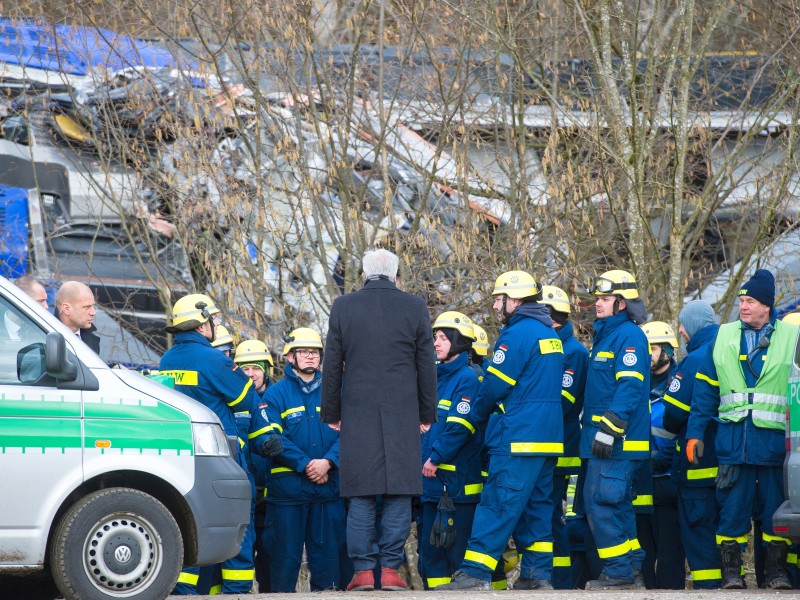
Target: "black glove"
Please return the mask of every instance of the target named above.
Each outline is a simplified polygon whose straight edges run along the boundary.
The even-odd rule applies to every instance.
[[[442,548],[450,548],[455,542],[456,536],[455,515],[456,513],[454,504],[452,500],[445,489],[444,493],[437,506],[437,513],[432,528],[430,538],[430,544],[435,547]]]
[[[283,451],[283,444],[279,435],[273,433],[268,435],[267,435],[258,450],[259,455],[266,458],[278,455]]]
[[[591,450],[592,454],[600,458],[606,459],[610,458],[613,450],[614,439],[623,436],[627,425],[627,421],[620,419],[614,412],[607,411],[600,420],[599,429],[593,440]]]
[[[720,464],[718,468],[718,473],[715,481],[718,489],[723,490],[730,489],[739,478],[740,470],[740,465],[732,464]]]

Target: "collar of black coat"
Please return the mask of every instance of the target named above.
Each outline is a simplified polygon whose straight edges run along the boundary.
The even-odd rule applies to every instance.
[[[383,275],[377,276],[371,276],[365,280],[364,284],[364,288],[378,288],[395,289],[396,287],[395,283],[390,280],[387,276]]]

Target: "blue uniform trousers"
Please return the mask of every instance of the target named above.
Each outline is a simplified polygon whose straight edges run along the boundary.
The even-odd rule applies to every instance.
[[[694,589],[719,589],[721,585],[721,560],[716,541],[716,534],[719,518],[719,508],[716,498],[716,488],[712,486],[705,487],[680,487],[678,502],[678,521]]]
[[[603,562],[603,571],[608,577],[633,581],[635,569],[640,569],[645,555],[637,540],[635,515],[632,503],[632,478],[639,461],[627,460],[600,459],[594,457],[587,460],[586,478],[583,489],[584,494],[583,498],[590,527],[598,546],[598,553]]]
[[[347,558],[345,534],[346,517],[343,498],[326,502],[313,502],[295,505],[276,504],[268,503],[266,509],[264,543],[269,565],[271,593],[290,593],[295,591],[301,565],[304,544],[310,573],[310,588],[311,592],[344,588],[352,576],[352,566]]]
[[[431,546],[430,541],[431,530],[436,516],[438,502],[422,502],[421,521],[418,525],[420,534],[418,538],[419,571],[423,579],[425,589],[431,589],[451,581],[451,576],[459,567],[462,563],[471,531],[477,503],[458,503],[454,505],[456,511],[454,521],[456,531],[454,544],[448,549]]]
[[[474,577],[488,582],[512,534],[521,557],[520,577],[532,579],[551,579],[553,558],[552,515],[552,498],[553,472],[557,457],[517,456],[506,456],[496,455],[491,457],[489,475],[482,492],[480,502],[476,510],[472,533],[461,569]]]
[[[573,581],[569,538],[564,514],[563,505],[565,501],[569,476],[554,476],[553,489],[551,496],[553,504],[552,530],[553,540],[553,563],[552,582],[554,589],[572,589]]]
[[[655,585],[656,589],[684,589],[686,581],[685,563],[686,559],[678,522],[677,495],[677,485],[671,476],[654,477],[654,511],[653,517],[656,546]]]
[[[751,519],[754,515],[760,517],[762,532],[768,537],[774,535],[772,517],[777,508],[784,500],[782,467],[741,464],[738,478],[730,488],[725,490],[717,489],[717,499],[721,507],[717,535],[727,538],[746,538],[752,527]],[[746,540],[739,540],[743,548],[746,546]],[[758,515],[753,509],[758,506]]]

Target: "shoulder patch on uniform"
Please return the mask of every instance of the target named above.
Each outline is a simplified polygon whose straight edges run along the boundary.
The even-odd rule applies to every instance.
[[[622,360],[623,364],[629,367],[635,365],[638,359],[634,352],[630,351],[623,355]]]
[[[505,361],[505,353],[502,349],[498,349],[494,354],[493,357],[493,363],[495,364],[499,364]],[[503,348],[502,345],[501,348]]]
[[[456,409],[458,413],[464,415],[470,413],[471,406],[468,398],[462,398],[462,400],[457,404]]]
[[[574,381],[573,375],[571,371],[567,371],[563,373],[562,382],[562,388],[569,388],[573,385]]]
[[[673,393],[677,392],[680,388],[681,384],[680,380],[677,378],[673,378],[669,386],[668,390]]]

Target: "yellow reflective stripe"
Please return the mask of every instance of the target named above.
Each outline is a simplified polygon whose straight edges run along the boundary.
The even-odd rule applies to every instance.
[[[562,568],[571,567],[571,556],[553,556],[553,568]]]
[[[250,389],[252,385],[252,380],[248,378],[247,382],[239,396],[234,400],[228,404],[229,407],[233,407],[242,401]]]
[[[623,451],[649,451],[649,440],[642,441],[628,440],[623,440]]]
[[[735,541],[741,544],[745,544],[748,543],[748,536],[747,534],[740,536],[735,537],[716,534],[716,544],[719,545],[725,541]]]
[[[745,354],[740,354],[739,356],[739,360],[742,361],[746,361],[747,359],[747,355]]]
[[[653,505],[653,495],[638,495],[633,499],[632,504],[635,506],[648,506]]]
[[[183,583],[196,586],[198,582],[199,578],[199,574],[185,572],[181,571],[178,576],[177,583]]]
[[[456,466],[452,464],[442,463],[437,466],[438,469],[446,470],[445,471],[455,472],[456,470]]]
[[[159,374],[171,377],[175,380],[175,385],[198,386],[198,371],[178,370],[170,370],[168,371],[159,371]]]
[[[602,418],[602,415],[592,415],[592,419],[591,417],[592,422],[600,422]]]
[[[696,375],[696,379],[705,381],[711,385],[715,387],[719,387],[719,384],[718,380],[714,380],[707,376],[697,371]]]
[[[286,467],[273,467],[275,468],[271,468],[270,473],[273,474],[284,472],[294,472],[294,470],[290,468]]]
[[[665,401],[689,413],[691,407],[688,405],[679,401],[673,397],[669,395],[665,394],[663,397],[664,401]]]
[[[461,424],[467,428],[470,432],[474,434],[476,430],[474,426],[468,421],[459,417],[450,416],[446,420],[447,423],[452,422]]]
[[[644,380],[644,374],[634,371],[620,371],[616,373],[616,378],[617,380],[624,377],[631,377],[636,378],[642,381]]]
[[[553,542],[542,541],[538,541],[525,548],[526,551],[545,553],[553,553]]]
[[[271,427],[272,429],[281,433],[283,432],[283,430],[282,426],[276,423],[275,423],[271,425]]]
[[[507,590],[508,588],[508,581],[509,580],[506,579],[499,581],[492,581],[491,584],[492,588],[499,591]]]
[[[505,413],[504,403],[501,403],[497,405],[497,408],[503,413]]]
[[[517,453],[563,453],[563,443],[530,442],[516,442],[510,444],[510,450],[512,454]]]
[[[444,399],[440,399],[438,405],[439,408],[442,408],[449,409],[451,405],[451,401],[449,400]]]
[[[640,542],[639,544],[638,538],[634,538],[633,540],[629,540],[631,550],[634,551],[641,549]]]
[[[625,430],[613,424],[610,420],[604,416],[600,418],[600,422],[605,424],[607,426],[613,431],[620,434],[624,434]]]
[[[718,467],[710,467],[712,468],[694,469],[687,469],[686,476],[688,480],[695,480],[713,478],[717,477],[718,471]]]
[[[451,577],[440,577],[438,578],[427,578],[427,584],[429,589],[432,589],[440,585],[443,585],[451,582]]]
[[[615,356],[614,352],[608,351],[601,351],[597,353],[596,357],[614,358]]]
[[[561,340],[557,338],[553,338],[549,339],[539,339],[539,349],[541,354],[543,355],[551,353],[563,353],[563,346]]]
[[[221,594],[222,590],[222,583],[211,586],[209,589],[209,595],[217,595]]]
[[[515,380],[507,376],[492,366],[487,367],[487,373],[491,373],[510,385],[513,386],[517,383]]]
[[[598,554],[601,559],[605,559],[612,558],[624,555],[631,550],[630,541],[626,540],[626,541],[622,543],[615,546],[608,547],[602,548],[598,548]]]
[[[280,414],[281,418],[285,419],[288,415],[300,412],[304,412],[306,410],[305,407],[296,407],[288,409]]]
[[[762,532],[762,540],[765,542],[783,542],[787,544],[787,545],[791,545],[791,541],[786,538],[765,533]]]
[[[581,462],[579,457],[559,457],[557,460],[557,467],[580,467]]]
[[[268,425],[258,430],[248,433],[248,439],[253,439],[272,430],[272,425]]]
[[[320,413],[321,411],[321,406],[317,406],[316,408],[316,412]]]
[[[481,474],[481,476],[485,478],[488,478],[488,471],[483,471],[482,469]]]
[[[479,494],[482,492],[484,485],[483,483],[478,483],[474,484],[468,484],[464,486],[464,495],[472,495]]]
[[[562,396],[566,398],[570,403],[574,404],[576,400],[575,396],[574,396],[565,390],[562,389],[562,393],[561,391]]]
[[[253,569],[245,570],[226,569],[222,569],[222,579],[232,581],[244,581],[253,580],[255,574]]]
[[[481,564],[487,567],[492,571],[496,568],[498,561],[490,556],[485,554],[476,552],[468,549],[465,553],[464,558],[465,561],[469,561]]]
[[[239,442],[240,448],[241,449],[245,447],[245,442],[241,438],[237,438]]]
[[[795,567],[798,563],[798,555],[799,554],[790,552],[787,556],[787,564],[795,565]]]
[[[691,576],[693,581],[705,581],[721,579],[721,569],[707,569],[703,570],[691,571]]]

